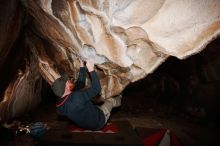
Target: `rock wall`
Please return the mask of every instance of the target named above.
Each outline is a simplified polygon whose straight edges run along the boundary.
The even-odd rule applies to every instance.
[[[97,69],[102,86],[101,97],[106,98],[119,94],[129,84],[145,77],[152,72],[171,55],[182,59],[199,52],[204,49],[207,44],[218,36],[220,32],[220,0],[159,0],[96,0],[98,1],[86,0],[11,0],[4,3],[9,7],[3,7],[3,2],[1,2],[2,12],[10,12],[8,13],[1,13],[1,18],[0,29],[5,32],[4,38],[1,33],[0,45],[1,61],[0,68],[4,70],[4,64],[8,53],[11,52],[16,38],[18,38],[19,30],[21,30],[24,45],[30,53],[23,58],[28,58],[26,62],[27,66],[25,72],[29,72],[32,67],[50,84],[61,74],[66,72],[77,77],[79,66],[79,58],[84,60],[90,55],[94,57]],[[7,88],[12,87],[11,84],[5,86],[0,90],[5,91],[2,97],[2,103],[12,98],[13,90],[8,97]],[[38,82],[38,73],[33,73],[35,77],[34,83]],[[33,66],[28,67],[33,61],[37,64],[36,68]],[[30,92],[30,98],[34,97],[35,92]],[[15,19],[9,18],[9,15],[17,18]],[[30,90],[35,87],[31,84]],[[25,50],[19,49],[20,53]],[[17,114],[12,114],[11,118]],[[25,90],[22,94],[26,94]],[[19,81],[19,76],[16,81]],[[22,99],[21,96],[17,99]]]

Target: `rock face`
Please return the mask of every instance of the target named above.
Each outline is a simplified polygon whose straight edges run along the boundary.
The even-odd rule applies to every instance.
[[[61,74],[65,72],[73,75],[76,79],[79,67],[79,58],[84,60],[89,56],[95,57],[95,62],[102,86],[101,97],[106,98],[119,94],[129,84],[145,77],[152,72],[163,62],[170,56],[175,56],[182,59],[199,52],[211,41],[220,34],[220,0],[126,0],[63,0],[9,0],[5,2],[1,2],[1,17],[0,28],[1,30],[0,49],[1,60],[0,69],[3,70],[7,67],[6,63],[10,53],[16,48],[19,52],[29,52],[24,55],[18,60],[25,63],[25,68],[17,64],[17,71],[13,73],[14,80],[8,80],[9,84],[4,84],[1,89],[2,94],[2,100],[0,106],[1,119],[10,118],[17,116],[28,109],[26,105],[21,109],[20,101],[36,104],[40,101],[40,93],[42,85],[42,78],[50,84]],[[3,116],[7,108],[12,114]],[[18,41],[20,36],[21,44],[16,45],[16,38]],[[18,73],[21,67],[22,73]],[[38,102],[34,102],[37,97]]]

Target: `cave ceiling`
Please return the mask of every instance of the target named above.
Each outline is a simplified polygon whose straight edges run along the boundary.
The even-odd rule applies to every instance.
[[[151,73],[162,63],[169,57],[172,56],[183,59],[202,51],[208,43],[217,38],[220,32],[220,0],[104,0],[8,0],[0,2],[0,13],[1,17],[0,26],[0,66],[1,76],[8,76],[6,77],[1,77],[2,82],[1,87],[0,120],[17,116],[37,105],[40,101],[42,86],[42,82],[45,81],[50,84],[58,77],[65,72],[77,78],[79,67],[79,58],[84,60],[89,56],[94,56],[96,67],[100,80],[102,86],[101,97],[105,98],[120,94],[128,84],[144,78]]]

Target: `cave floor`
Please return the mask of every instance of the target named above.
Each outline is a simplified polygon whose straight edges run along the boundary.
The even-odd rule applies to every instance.
[[[125,120],[129,121],[132,126],[135,127],[158,128],[164,128],[169,129],[175,133],[182,143],[183,145],[188,146],[201,146],[220,145],[219,139],[220,135],[219,129],[217,129],[210,124],[206,124],[206,122],[201,122],[202,120],[198,118],[193,118],[187,114],[178,112],[169,106],[161,105],[156,104],[151,102],[151,104],[147,103],[144,98],[136,97],[135,96],[131,97],[126,97],[126,95],[123,99],[123,105],[119,108],[113,111],[111,116],[110,121]],[[43,104],[38,108],[31,112],[26,114],[23,116],[15,120],[22,122],[23,124],[27,123],[40,121],[46,123],[52,127],[56,127],[63,126],[63,121],[58,118],[55,111],[54,102],[48,102],[47,104]],[[14,138],[9,142],[9,146],[15,145],[22,146],[32,146],[37,144],[37,141],[28,136],[20,136]],[[132,99],[135,97],[137,100]]]

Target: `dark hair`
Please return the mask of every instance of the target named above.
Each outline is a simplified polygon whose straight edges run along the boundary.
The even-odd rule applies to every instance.
[[[73,83],[75,83],[76,82],[75,78],[71,77],[68,77],[68,81],[69,80]]]

